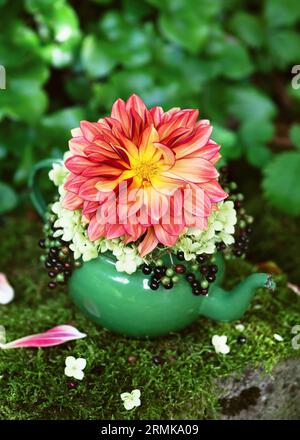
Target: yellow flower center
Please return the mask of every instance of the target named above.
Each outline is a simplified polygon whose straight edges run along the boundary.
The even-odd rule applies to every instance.
[[[151,177],[153,177],[158,171],[158,167],[157,163],[149,161],[140,161],[136,164],[135,164],[133,168],[132,168],[135,173],[135,178],[137,178],[140,184],[148,184],[150,181]]]

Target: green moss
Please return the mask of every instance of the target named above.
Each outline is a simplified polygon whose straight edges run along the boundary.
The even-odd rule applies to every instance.
[[[0,229],[1,238],[0,269],[6,273],[16,290],[16,299],[9,305],[0,307],[0,323],[5,326],[9,340],[31,333],[39,332],[58,324],[69,323],[88,334],[87,338],[60,346],[46,349],[19,349],[0,352],[0,396],[1,402],[0,419],[113,419],[217,418],[219,408],[215,380],[235,372],[241,372],[250,364],[254,366],[263,365],[268,371],[280,360],[300,355],[291,346],[291,327],[299,322],[299,298],[285,286],[285,278],[278,279],[279,286],[274,294],[262,289],[258,291],[251,308],[242,321],[245,326],[246,344],[240,345],[235,341],[240,334],[232,324],[220,324],[200,318],[194,325],[180,333],[152,341],[142,340],[132,340],[112,334],[96,326],[85,318],[72,304],[64,288],[54,292],[47,291],[47,277],[39,265],[37,241],[42,227],[35,218],[9,219]],[[84,378],[74,390],[67,387],[68,378],[64,375],[64,362],[67,355],[82,356],[88,360]],[[138,387],[142,393],[142,405],[129,413],[124,409],[119,396],[121,392],[128,391]],[[253,269],[247,262],[235,260],[228,268],[228,284],[233,284]],[[215,354],[210,341],[213,334],[227,334],[231,350],[230,355],[224,356]],[[151,359],[158,354],[165,362],[161,365],[155,365]],[[274,332],[284,336],[284,342],[276,342],[273,338]],[[128,363],[128,356],[136,356],[136,363]]]

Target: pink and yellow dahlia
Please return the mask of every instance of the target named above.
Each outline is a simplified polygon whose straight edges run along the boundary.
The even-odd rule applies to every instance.
[[[93,241],[105,236],[110,239],[124,237],[124,243],[140,240],[139,251],[142,257],[152,251],[159,243],[168,246],[174,245],[180,235],[190,227],[206,227],[208,217],[218,202],[224,199],[227,195],[218,183],[218,173],[214,165],[220,157],[219,152],[220,146],[210,139],[212,127],[207,119],[197,121],[199,110],[173,108],[166,112],[160,107],[153,107],[149,111],[139,96],[133,95],[125,102],[119,98],[113,105],[111,115],[96,122],[81,121],[80,128],[73,129],[69,145],[71,156],[64,162],[70,173],[65,184],[66,194],[63,203],[64,207],[71,210],[81,209],[84,217],[88,224],[88,236]],[[187,201],[186,192],[190,195]]]

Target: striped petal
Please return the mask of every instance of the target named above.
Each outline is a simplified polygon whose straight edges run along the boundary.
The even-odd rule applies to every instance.
[[[68,325],[61,325],[53,328],[43,333],[36,334],[27,336],[2,345],[1,346],[2,349],[7,349],[27,347],[41,348],[42,347],[48,347],[62,344],[69,341],[79,339],[86,337],[86,334],[79,332],[75,327]]]

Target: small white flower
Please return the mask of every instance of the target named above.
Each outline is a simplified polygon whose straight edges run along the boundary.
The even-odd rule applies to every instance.
[[[0,305],[5,305],[11,302],[14,298],[14,290],[8,281],[5,274],[1,273],[0,274]]]
[[[52,169],[49,173],[49,179],[57,186],[58,186],[62,185],[68,173],[68,171],[63,164],[64,163],[53,163],[52,168]]]
[[[214,335],[212,338],[212,345],[214,346],[216,353],[227,354],[230,352],[230,348],[227,344],[227,336],[224,335],[220,336],[218,335]]]
[[[241,332],[243,332],[245,328],[246,327],[242,324],[237,324],[235,327],[235,329]]]
[[[276,341],[281,342],[284,340],[282,336],[278,334],[275,333],[273,336]]]
[[[69,377],[73,377],[78,380],[82,380],[84,376],[84,372],[83,371],[86,366],[86,360],[83,358],[77,358],[77,359],[72,356],[68,356],[65,361],[66,366],[64,371],[65,375]]]
[[[130,393],[126,392],[121,394],[120,396],[123,402],[124,406],[126,410],[130,410],[141,405],[141,401],[140,399],[141,393],[139,389],[135,389]]]

